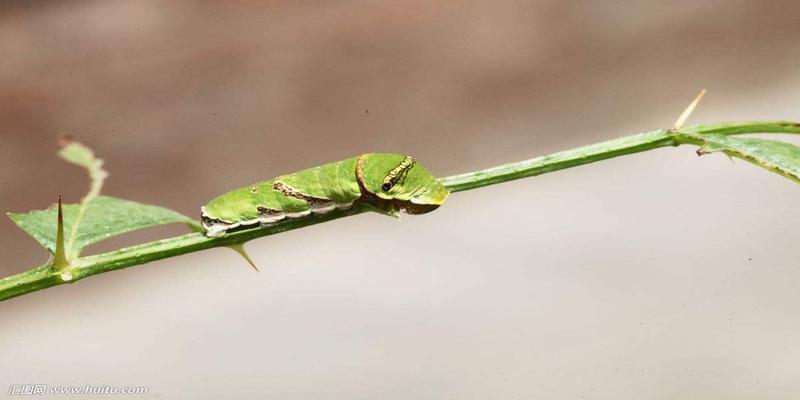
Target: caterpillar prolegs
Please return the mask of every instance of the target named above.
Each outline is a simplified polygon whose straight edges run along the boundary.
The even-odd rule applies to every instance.
[[[449,191],[432,175],[410,156],[388,153],[370,153],[326,164],[231,191],[214,199],[201,209],[202,226],[208,237],[219,237],[231,230],[257,225],[266,226],[287,218],[299,218],[314,214],[322,214],[338,209],[347,209],[356,204],[363,204],[383,213],[395,215],[401,210],[411,214],[427,213],[439,207],[449,195]]]

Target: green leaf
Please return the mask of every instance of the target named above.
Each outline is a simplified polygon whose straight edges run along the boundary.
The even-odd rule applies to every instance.
[[[742,159],[779,174],[800,183],[800,147],[789,143],[767,139],[734,137],[720,134],[691,134],[686,135],[699,141],[701,146],[697,151],[698,155],[702,155],[717,152],[723,152],[728,155]]]
[[[172,223],[185,223],[195,228],[196,222],[192,219],[169,209],[106,196],[99,196],[90,200],[84,208],[82,218],[78,221],[82,205],[76,204],[63,205],[64,231],[72,235],[67,240],[66,255],[69,260],[76,258],[84,248],[90,245],[121,234],[149,227]],[[56,250],[57,214],[57,206],[55,205],[45,210],[37,210],[24,213],[8,213],[9,218],[53,254]]]
[[[59,270],[67,266],[69,261],[78,257],[83,249],[90,245],[127,232],[169,223],[186,223],[196,230],[200,229],[194,220],[174,211],[160,207],[99,195],[104,181],[109,175],[102,167],[104,161],[96,157],[91,149],[66,137],[62,142],[62,148],[58,155],[68,162],[86,169],[90,178],[90,188],[79,204],[68,204],[63,206],[63,226],[58,225],[58,206],[53,206],[45,210],[37,210],[24,213],[8,213],[9,217],[22,229],[48,250],[55,255],[52,267]],[[64,238],[60,244],[57,239],[58,232],[63,232]]]

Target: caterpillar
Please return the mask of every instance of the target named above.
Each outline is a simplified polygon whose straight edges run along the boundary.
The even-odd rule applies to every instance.
[[[362,155],[300,171],[231,191],[217,197],[201,208],[201,224],[207,237],[220,237],[233,230],[258,226],[265,227],[287,218],[300,218],[315,214],[324,214],[337,209],[346,210],[357,204],[384,214],[397,216],[401,210],[409,214],[421,214],[436,210],[445,200],[450,193],[433,175],[410,156],[390,153],[368,153]]]

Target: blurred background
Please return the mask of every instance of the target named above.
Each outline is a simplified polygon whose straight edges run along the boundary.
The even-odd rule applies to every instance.
[[[723,154],[697,158],[692,147],[662,149],[455,195],[433,214],[394,219],[365,214],[253,241],[247,247],[263,272],[256,274],[228,249],[214,249],[106,274],[0,303],[0,394],[11,384],[149,386],[149,398],[436,399],[617,398],[790,399],[800,394],[799,185]],[[105,194],[168,207],[194,217],[209,199],[234,187],[369,151],[410,153],[437,175],[446,176],[670,125],[701,87],[710,91],[689,123],[750,119],[800,119],[800,2],[788,0],[633,2],[569,1],[339,1],[335,2],[87,0],[6,1],[0,9],[0,212],[46,208],[61,193],[69,203],[78,201],[88,187],[84,172],[57,159],[57,135],[67,132],[94,148],[111,174]],[[1,276],[15,274],[47,260],[47,253],[4,217],[0,221]],[[185,232],[180,226],[134,233],[88,249],[92,253]]]

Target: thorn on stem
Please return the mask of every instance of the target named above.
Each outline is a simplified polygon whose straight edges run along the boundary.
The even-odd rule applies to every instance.
[[[58,197],[58,211],[57,224],[56,247],[53,259],[52,268],[56,270],[62,270],[69,266],[69,263],[66,256],[66,251],[64,242],[63,211],[61,194]]]
[[[677,130],[683,127],[684,123],[686,122],[693,112],[705,94],[707,89],[702,89],[690,104],[686,108],[683,112],[675,122],[672,128],[673,131]]]
[[[243,244],[235,244],[237,245],[232,245],[228,246],[228,247],[236,252],[245,259],[245,260],[256,272],[260,272],[260,271],[252,260],[249,255],[246,251]]]

